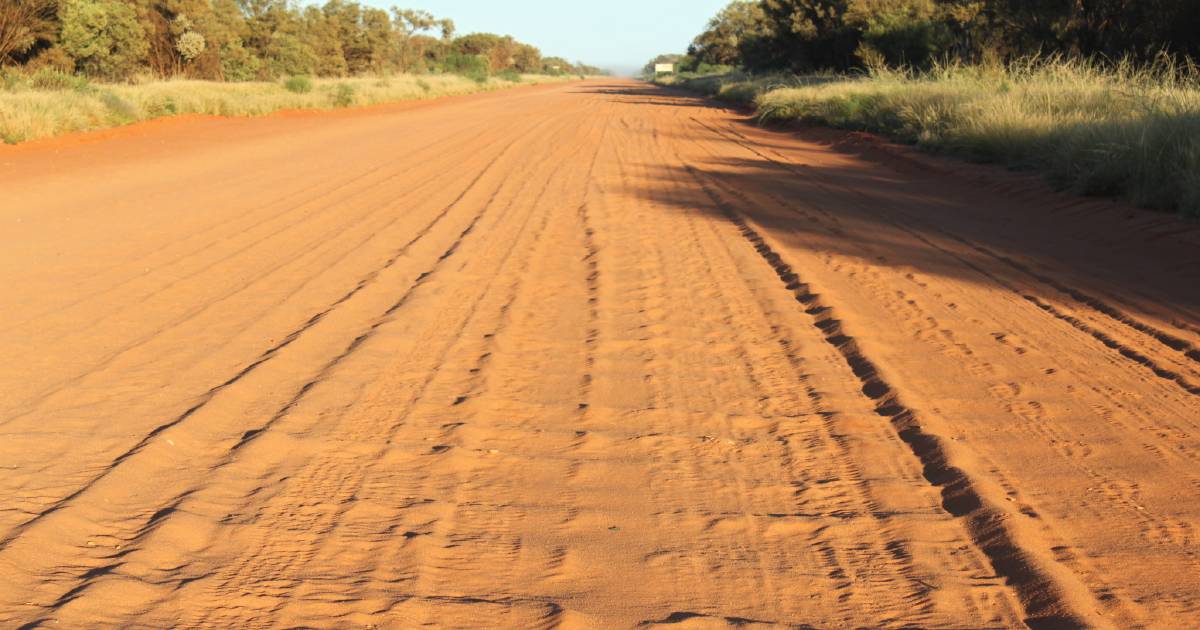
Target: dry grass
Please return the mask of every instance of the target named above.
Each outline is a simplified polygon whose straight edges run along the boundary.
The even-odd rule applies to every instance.
[[[754,100],[763,121],[804,121],[883,134],[936,151],[951,152],[971,159],[1042,171],[1058,186],[1084,194],[1120,196],[1147,207],[1177,210],[1200,217],[1200,79],[1194,67],[1180,67],[1166,60],[1150,68],[1123,64],[1113,67],[1060,59],[1034,59],[1005,67],[944,66],[923,74],[884,71],[861,77],[762,77],[730,76],[715,82],[712,78],[683,81],[682,85],[736,100]]]
[[[39,76],[7,75],[0,83],[0,141],[15,143],[75,132],[107,128],[138,121],[179,114],[205,114],[227,116],[255,116],[288,109],[328,109],[471,93],[512,87],[519,82],[497,78],[481,82],[454,75],[404,75],[380,78],[313,79],[311,92],[297,92],[288,90],[284,81],[233,83],[184,80],[150,81],[137,84],[93,84],[74,78],[43,73]],[[520,77],[520,84],[564,80],[558,77],[528,75]]]

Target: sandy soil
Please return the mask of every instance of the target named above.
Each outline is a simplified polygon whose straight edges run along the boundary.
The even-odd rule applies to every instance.
[[[1054,195],[1026,177],[978,174],[812,132],[757,130],[738,114],[638,83],[591,82],[470,97],[405,111],[156,124],[82,142],[60,141],[0,152],[0,627],[86,628],[739,627],[1189,627],[1200,623],[1200,255],[1174,218]]]

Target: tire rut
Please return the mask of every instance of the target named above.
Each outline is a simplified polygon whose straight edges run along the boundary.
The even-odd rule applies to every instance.
[[[874,401],[876,413],[888,420],[924,467],[924,476],[929,483],[941,489],[944,509],[953,516],[962,519],[973,542],[990,560],[996,573],[1005,578],[1016,592],[1026,612],[1026,623],[1033,628],[1092,625],[1063,594],[1061,586],[1041,568],[1031,553],[1021,547],[1015,535],[1006,524],[1007,513],[991,504],[978,492],[968,474],[950,462],[949,453],[941,438],[925,431],[914,411],[903,404],[897,391],[883,378],[875,364],[863,353],[856,340],[845,332],[832,307],[810,290],[797,273],[738,212],[707,185],[693,166],[684,166],[716,206],[771,268],[812,319],[812,324],[821,331],[827,343],[838,351],[862,384],[862,393]]]
[[[143,450],[160,434],[185,422],[201,410],[218,395],[234,385],[272,359],[333,312],[371,284],[383,271],[391,267],[438,224],[475,186],[506,153],[502,151],[476,175],[453,201],[441,209],[428,224],[397,250],[378,268],[359,279],[352,289],[322,310],[312,315],[303,325],[287,334],[283,339],[263,352],[258,357],[222,382],[206,391],[196,403],[168,422],[158,425],[132,446],[113,459],[102,472],[75,490],[9,531],[0,541],[0,553],[5,550],[28,529],[46,517],[60,510],[108,476],[112,471]],[[465,232],[450,250],[444,252],[438,263],[451,255]],[[361,336],[351,342],[350,352],[362,342]],[[419,284],[426,278],[429,272],[425,272],[415,280]],[[477,214],[468,228],[468,233],[478,219]],[[392,312],[402,304],[403,298],[388,312]],[[515,139],[506,150],[515,144]]]

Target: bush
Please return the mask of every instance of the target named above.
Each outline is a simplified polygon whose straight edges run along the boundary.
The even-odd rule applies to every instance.
[[[343,108],[352,106],[355,102],[355,90],[353,86],[347,83],[338,83],[331,95],[331,101],[335,107]]]
[[[521,76],[515,69],[506,69],[497,74],[496,78],[507,82],[518,83],[522,81]]]
[[[458,53],[448,54],[441,62],[441,69],[446,72],[459,75],[480,83],[486,82],[489,76],[489,64],[487,58],[482,55],[470,55]]]
[[[71,90],[84,92],[91,88],[87,79],[83,77],[48,68],[42,68],[29,76],[29,83],[35,89],[61,91]]]
[[[313,87],[312,80],[308,77],[303,75],[291,76],[285,81],[284,86],[288,91],[299,94],[307,93],[312,91]]]
[[[178,107],[174,98],[167,96],[162,96],[151,99],[146,106],[147,117],[154,118],[178,114]]]

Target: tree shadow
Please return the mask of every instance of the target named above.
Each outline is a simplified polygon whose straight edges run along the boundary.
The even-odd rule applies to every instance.
[[[1139,210],[1117,202],[1055,194],[1034,174],[1013,174],[999,168],[965,165],[962,173],[949,161],[944,170],[926,162],[901,159],[893,152],[873,156],[870,142],[860,147],[834,146],[848,134],[818,129],[762,129],[748,115],[694,117],[695,125],[655,130],[662,140],[690,146],[677,160],[640,164],[649,177],[626,183],[626,193],[683,212],[725,215],[732,210],[750,220],[771,239],[788,247],[828,253],[872,265],[887,265],[915,275],[928,274],[999,287],[1053,301],[1079,302],[1115,318],[1148,314],[1173,326],[1173,333],[1194,338],[1200,331],[1200,238],[1177,238],[1176,233],[1197,229],[1171,214]],[[639,96],[642,92],[661,99],[687,101],[691,107],[710,107],[703,99],[666,93],[651,86],[631,89]]]
[[[746,106],[707,100],[698,98],[693,94],[681,89],[633,81],[629,82],[597,85],[592,84],[582,88],[570,90],[570,94],[587,94],[613,96],[623,102],[657,106],[678,107],[748,113],[750,111]]]

